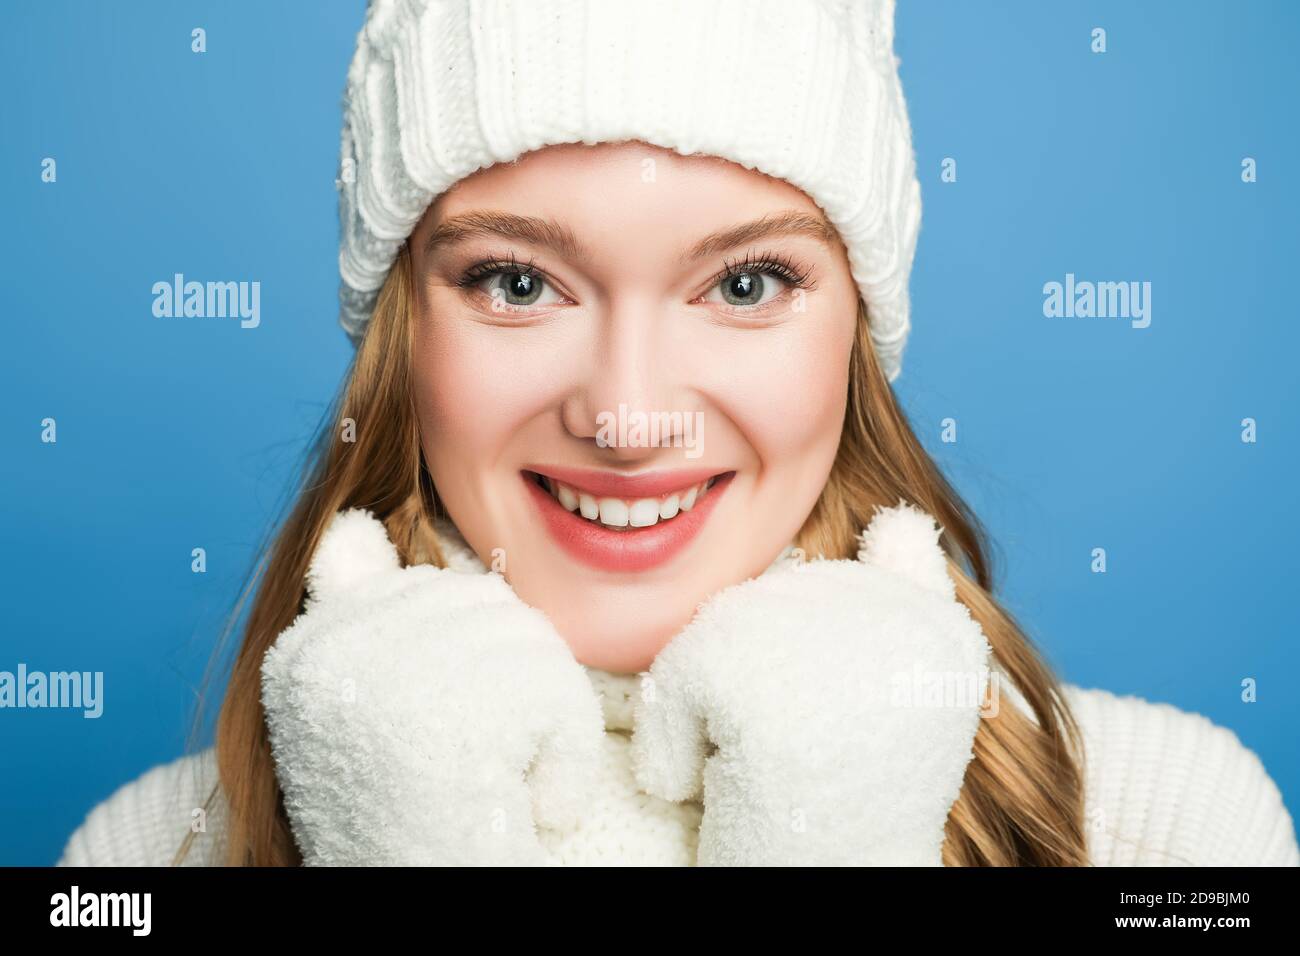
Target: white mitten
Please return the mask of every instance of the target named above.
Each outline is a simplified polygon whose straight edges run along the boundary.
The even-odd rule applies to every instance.
[[[636,707],[632,760],[642,789],[674,802],[703,795],[704,814],[699,833],[698,865],[940,865],[946,818],[959,793],[979,722],[990,650],[982,631],[955,595],[934,521],[922,511],[902,505],[879,512],[861,537],[858,560],[780,561],[761,575],[714,595],[653,662]]]
[[[294,835],[306,865],[543,865],[548,863],[534,825],[563,830],[575,824],[593,780],[604,729],[599,701],[586,674],[543,614],[523,603],[498,573],[469,574],[425,565],[403,568],[382,524],[367,511],[351,510],[335,516],[310,563],[307,608],[267,652],[262,669],[262,696],[276,765]]]

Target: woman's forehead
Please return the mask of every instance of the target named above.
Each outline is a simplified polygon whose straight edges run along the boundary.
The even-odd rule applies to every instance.
[[[825,224],[824,213],[806,194],[789,183],[714,156],[679,154],[672,150],[637,141],[611,143],[553,145],[525,154],[513,162],[495,164],[463,179],[432,203],[416,229],[417,237],[427,237],[434,231],[458,233],[447,225],[483,216],[521,216],[553,224],[577,235],[588,234],[607,238],[631,230],[671,226],[684,238],[762,218],[800,214]]]

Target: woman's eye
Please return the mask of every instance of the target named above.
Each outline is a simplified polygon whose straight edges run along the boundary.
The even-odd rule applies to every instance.
[[[554,305],[562,299],[558,292],[550,287],[543,277],[535,273],[513,272],[498,272],[481,279],[477,286],[491,298],[493,311],[503,311],[514,308]]]
[[[786,285],[785,281],[769,273],[753,272],[742,272],[724,277],[712,291],[718,293],[725,304],[736,307],[752,307],[766,304],[779,295],[784,289]],[[707,301],[718,301],[711,298]]]

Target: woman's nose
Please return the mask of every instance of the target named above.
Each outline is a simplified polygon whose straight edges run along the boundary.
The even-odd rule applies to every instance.
[[[680,365],[674,359],[674,348],[664,319],[645,303],[627,302],[613,306],[597,326],[583,374],[565,400],[563,415],[565,427],[573,436],[595,440],[601,448],[610,448],[615,457],[633,459],[646,456],[646,449],[671,444],[681,436],[674,435],[672,422],[682,419],[688,390],[678,381]],[[667,426],[651,430],[635,428],[640,415]]]

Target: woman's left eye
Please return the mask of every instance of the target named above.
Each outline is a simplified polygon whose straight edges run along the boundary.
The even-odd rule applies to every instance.
[[[716,293],[722,302],[733,307],[748,308],[766,304],[781,294],[789,284],[783,279],[771,273],[754,271],[734,273],[723,277],[706,297],[706,301],[720,301],[711,297]]]

